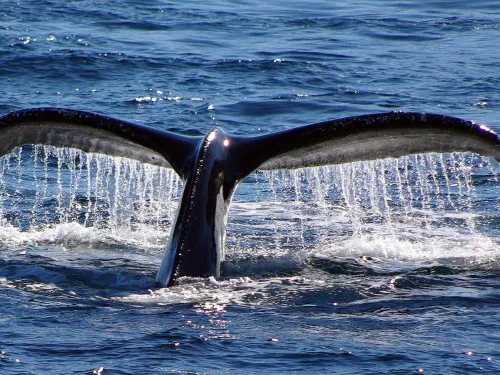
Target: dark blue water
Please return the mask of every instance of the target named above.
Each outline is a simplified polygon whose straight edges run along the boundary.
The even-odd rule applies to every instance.
[[[468,155],[426,156],[280,174],[254,173],[237,191],[230,215],[225,271],[222,279],[192,280],[170,289],[155,287],[154,280],[179,194],[174,189],[164,196],[152,187],[163,187],[170,175],[154,170],[141,172],[146,186],[135,186],[134,200],[122,205],[122,198],[131,196],[126,183],[116,182],[116,161],[100,160],[102,170],[93,164],[91,181],[86,169],[53,150],[28,149],[2,161],[0,248],[0,374],[328,373],[341,374],[391,373],[462,374],[500,372],[500,188],[494,164]],[[340,117],[396,110],[426,111],[476,120],[500,131],[500,4],[495,1],[246,1],[232,2],[204,1],[8,1],[3,0],[0,9],[0,114],[29,107],[58,106],[96,112],[138,123],[187,134],[205,133],[215,125],[237,134],[264,133]]]

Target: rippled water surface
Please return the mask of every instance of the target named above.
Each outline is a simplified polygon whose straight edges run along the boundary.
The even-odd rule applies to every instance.
[[[391,373],[462,374],[500,372],[500,175],[497,163],[469,154],[423,155],[329,167],[253,173],[238,188],[229,214],[228,239],[222,278],[185,280],[173,288],[159,288],[154,281],[183,186],[171,171],[126,160],[42,146],[25,146],[0,160],[0,374],[330,373],[335,374]],[[231,133],[253,135],[346,116],[400,110],[432,112],[475,120],[500,132],[500,5],[495,1],[237,1],[53,1],[3,1],[0,12],[0,114],[29,107],[56,106],[90,111],[185,134],[204,134],[217,125]]]

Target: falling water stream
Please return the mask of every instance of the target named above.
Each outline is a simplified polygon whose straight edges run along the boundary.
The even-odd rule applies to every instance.
[[[228,230],[228,259],[240,258],[244,253],[287,258],[317,256],[371,256],[400,259],[477,255],[487,255],[498,247],[491,234],[498,234],[500,190],[494,164],[489,159],[470,154],[424,154],[398,158],[292,170],[258,171],[249,176],[239,188],[231,206]],[[37,145],[20,147],[0,160],[0,204],[4,233],[2,242],[14,244],[45,241],[64,244],[88,241],[87,234],[81,235],[83,228],[95,229],[97,238],[105,233],[116,241],[160,248],[166,243],[182,190],[182,182],[172,170],[144,164],[132,160],[82,152],[78,150]],[[55,227],[59,234],[52,235]],[[72,230],[81,234],[73,236]]]
[[[475,155],[462,153],[412,155],[395,159],[358,162],[349,164],[292,170],[260,171],[252,177],[251,189],[261,189],[258,203],[245,201],[246,193],[240,194],[241,200],[233,203],[233,233],[239,233],[236,247],[248,249],[248,254],[258,251],[267,256],[272,255],[285,258],[299,254],[302,258],[311,256],[340,257],[372,256],[385,259],[414,260],[462,257],[495,258],[498,251],[499,215],[500,193],[495,161]]]
[[[42,232],[51,228],[75,224],[81,227],[103,230],[123,239],[137,237],[147,227],[148,236],[139,236],[140,240],[152,245],[163,241],[168,232],[173,219],[182,187],[181,181],[173,170],[154,166],[127,159],[83,152],[79,150],[40,145],[19,147],[12,153],[0,159],[0,202],[3,227],[15,227],[24,232]]]

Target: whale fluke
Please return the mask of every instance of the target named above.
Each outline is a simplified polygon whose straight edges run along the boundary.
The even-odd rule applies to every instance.
[[[411,154],[431,152],[441,153],[460,152],[473,152],[485,156],[491,156],[500,161],[500,144],[498,135],[488,127],[453,117],[434,114],[399,112],[391,112],[351,117],[319,123],[251,138],[243,137],[238,139],[238,158],[245,160],[251,159],[255,164],[250,168],[263,170],[280,169],[289,169],[388,158],[395,158]]]
[[[170,286],[181,276],[199,277],[219,276],[224,253],[228,209],[235,190],[240,182],[256,169],[288,169],[403,156],[417,153],[473,152],[500,160],[500,137],[488,127],[452,117],[434,114],[394,112],[351,117],[309,125],[289,130],[254,137],[232,136],[215,127],[204,137],[189,137],[92,113],[59,108],[41,108],[12,112],[0,118],[0,156],[9,153],[16,147],[26,144],[46,144],[61,147],[77,148],[84,151],[131,158],[143,162],[174,169],[184,182],[184,191],[157,277],[157,283]]]
[[[26,144],[44,144],[59,147],[77,148],[83,151],[130,158],[146,163],[171,168],[182,176],[186,161],[193,157],[201,137],[189,137],[176,134],[149,127],[139,125],[97,114],[76,110],[56,108],[37,108],[12,112],[0,118],[0,155],[8,154],[16,147]]]

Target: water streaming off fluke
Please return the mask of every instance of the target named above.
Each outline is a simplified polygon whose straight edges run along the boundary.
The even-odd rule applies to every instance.
[[[254,184],[247,189],[259,189],[258,204],[247,201],[244,187],[241,201],[232,205],[229,230],[240,235],[236,241],[238,247],[248,248],[249,254],[260,248],[262,254],[274,254],[279,257],[297,256],[297,248],[303,248],[302,256],[351,256],[368,255],[401,259],[457,257],[481,255],[497,257],[500,253],[499,245],[500,225],[500,183],[494,161],[473,154],[456,153],[452,154],[422,154],[392,159],[358,162],[349,164],[291,170],[265,171],[254,176]]]
[[[486,158],[471,154],[457,153],[453,154],[426,154],[390,159],[294,170],[258,171],[249,176],[238,188],[229,212],[228,239],[228,260],[255,255],[291,257],[324,254],[328,256],[372,255],[383,257],[404,258],[436,256],[472,255],[480,243],[478,252],[497,253],[500,234],[500,183],[493,164]],[[55,229],[66,233],[55,242],[84,241],[83,227],[99,230],[98,237],[104,232],[122,241],[163,248],[166,244],[182,190],[182,183],[173,170],[144,164],[128,159],[85,153],[78,150],[37,145],[23,147],[0,159],[0,181],[1,237],[17,243],[40,241],[39,233],[50,233]],[[18,242],[12,239],[13,229]]]
[[[182,189],[182,184],[176,173],[172,170],[141,163],[133,160],[97,154],[85,153],[76,149],[58,148],[42,145],[23,147],[0,159],[0,196],[2,220],[2,226],[12,225],[24,231],[41,231],[49,227],[71,223],[77,223],[84,227],[90,227],[107,230],[124,236],[147,226],[150,234],[155,233],[150,239],[154,243],[157,236],[163,240],[169,231]]]

